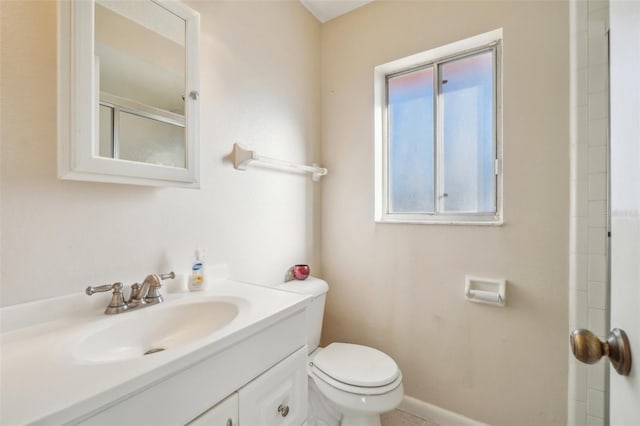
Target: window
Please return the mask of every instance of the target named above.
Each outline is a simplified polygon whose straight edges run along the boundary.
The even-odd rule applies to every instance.
[[[500,51],[501,29],[489,33],[376,67],[376,220],[383,222],[437,223],[501,223],[500,122]]]

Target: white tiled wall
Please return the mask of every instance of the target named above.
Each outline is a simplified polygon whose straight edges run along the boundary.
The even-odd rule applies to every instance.
[[[603,340],[608,330],[608,227],[607,210],[608,166],[608,60],[606,32],[608,28],[608,1],[590,1],[573,0],[571,6],[572,58],[571,62],[572,84],[572,126],[571,147],[572,167],[570,283],[570,328],[588,328]],[[607,385],[608,365],[605,360],[591,366],[579,363],[570,354],[569,377],[569,425],[605,425],[607,421]]]

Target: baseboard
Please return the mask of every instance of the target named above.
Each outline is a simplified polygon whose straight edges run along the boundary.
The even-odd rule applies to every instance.
[[[434,405],[409,396],[405,395],[398,409],[413,415],[424,419],[431,423],[444,426],[489,426],[484,423],[474,420]]]

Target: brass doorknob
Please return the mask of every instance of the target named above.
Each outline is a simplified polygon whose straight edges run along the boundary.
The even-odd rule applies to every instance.
[[[580,361],[587,364],[594,364],[604,356],[607,356],[615,369],[620,375],[628,376],[631,369],[631,358],[630,345],[626,334],[623,330],[615,328],[608,335],[606,342],[601,342],[591,331],[584,329],[577,329],[572,332],[570,336],[571,349],[575,357]]]

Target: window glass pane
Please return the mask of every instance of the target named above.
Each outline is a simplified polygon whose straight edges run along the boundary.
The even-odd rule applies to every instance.
[[[113,146],[113,128],[114,112],[113,108],[103,105],[99,105],[99,156],[103,157],[112,158],[114,157]]]
[[[184,135],[184,127],[121,111],[119,117],[120,121],[118,146],[120,159],[178,167],[186,167]]]
[[[495,212],[494,135],[493,118],[494,114],[493,79],[493,52],[489,51],[448,62],[441,65],[440,71],[442,87],[441,112],[443,123],[443,194],[443,209],[447,212]]]
[[[389,78],[388,83],[389,145],[388,179],[389,203],[388,208],[390,213],[419,213],[434,212],[434,134],[433,109],[434,105],[433,90],[433,67]]]

